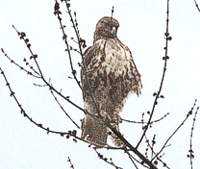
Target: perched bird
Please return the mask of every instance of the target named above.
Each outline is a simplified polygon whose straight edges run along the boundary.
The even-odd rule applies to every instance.
[[[86,50],[84,54],[84,58],[82,63],[81,76],[81,80],[83,92],[84,106],[85,111],[86,109],[86,114],[82,124],[82,138],[88,140],[93,144],[98,147],[102,147],[106,144],[108,135],[110,134],[112,139],[116,146],[122,146],[123,142],[115,135],[111,131],[107,126],[105,122],[108,122],[119,131],[118,126],[121,121],[119,113],[122,109],[124,105],[125,100],[130,92],[135,92],[138,96],[141,92],[142,84],[140,75],[133,60],[131,52],[128,47],[123,44],[117,37],[117,32],[119,25],[118,21],[112,17],[102,17],[98,22],[94,34],[93,41],[93,45]]]

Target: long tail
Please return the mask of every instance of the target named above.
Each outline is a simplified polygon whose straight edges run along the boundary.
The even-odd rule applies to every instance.
[[[102,147],[106,144],[108,135],[108,131],[106,126],[101,120],[95,119],[91,116],[90,115],[86,115],[83,121],[82,126],[82,133],[81,137],[84,139],[89,141],[97,147],[101,148]]]

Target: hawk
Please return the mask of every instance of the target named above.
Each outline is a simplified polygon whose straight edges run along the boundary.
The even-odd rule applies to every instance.
[[[119,131],[118,125],[122,121],[119,114],[122,109],[124,105],[125,100],[130,92],[135,92],[138,96],[141,92],[142,85],[141,81],[141,77],[133,60],[131,52],[128,47],[123,44],[117,37],[117,32],[119,25],[118,21],[112,17],[102,17],[98,22],[94,34],[93,41],[93,45],[86,50],[84,54],[84,58],[82,63],[81,76],[81,80],[83,92],[84,108],[86,112],[85,118],[83,119],[82,126],[82,138],[89,141],[97,147],[101,147],[105,146],[109,134],[116,146],[122,146],[123,142],[113,134],[110,130],[106,125],[106,122],[108,122]]]

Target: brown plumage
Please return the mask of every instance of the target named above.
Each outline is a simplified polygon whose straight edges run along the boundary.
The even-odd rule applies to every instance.
[[[83,90],[84,107],[87,111],[82,126],[82,137],[90,142],[95,145],[101,147],[105,145],[107,140],[108,134],[110,130],[106,127],[105,121],[106,121],[113,125],[118,131],[118,125],[121,119],[120,118],[119,113],[122,109],[124,105],[124,102],[128,95],[132,91],[138,95],[141,93],[142,84],[141,83],[140,75],[133,60],[131,52],[128,47],[123,44],[117,37],[117,31],[119,24],[117,20],[111,17],[104,17],[98,21],[94,35],[93,46],[89,47],[84,54],[83,67],[81,71],[81,79]],[[113,134],[111,134],[111,137],[116,146],[122,146],[123,142]],[[102,115],[100,119],[98,115]]]

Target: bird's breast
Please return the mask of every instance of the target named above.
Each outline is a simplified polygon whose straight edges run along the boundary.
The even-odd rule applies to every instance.
[[[101,44],[101,48],[104,54],[104,62],[102,62],[101,66],[102,70],[106,70],[107,73],[112,72],[114,72],[115,75],[121,75],[125,73],[128,69],[130,65],[131,59],[131,54],[129,50],[126,46],[121,43],[118,39],[106,39],[108,40],[103,40],[99,43]]]

